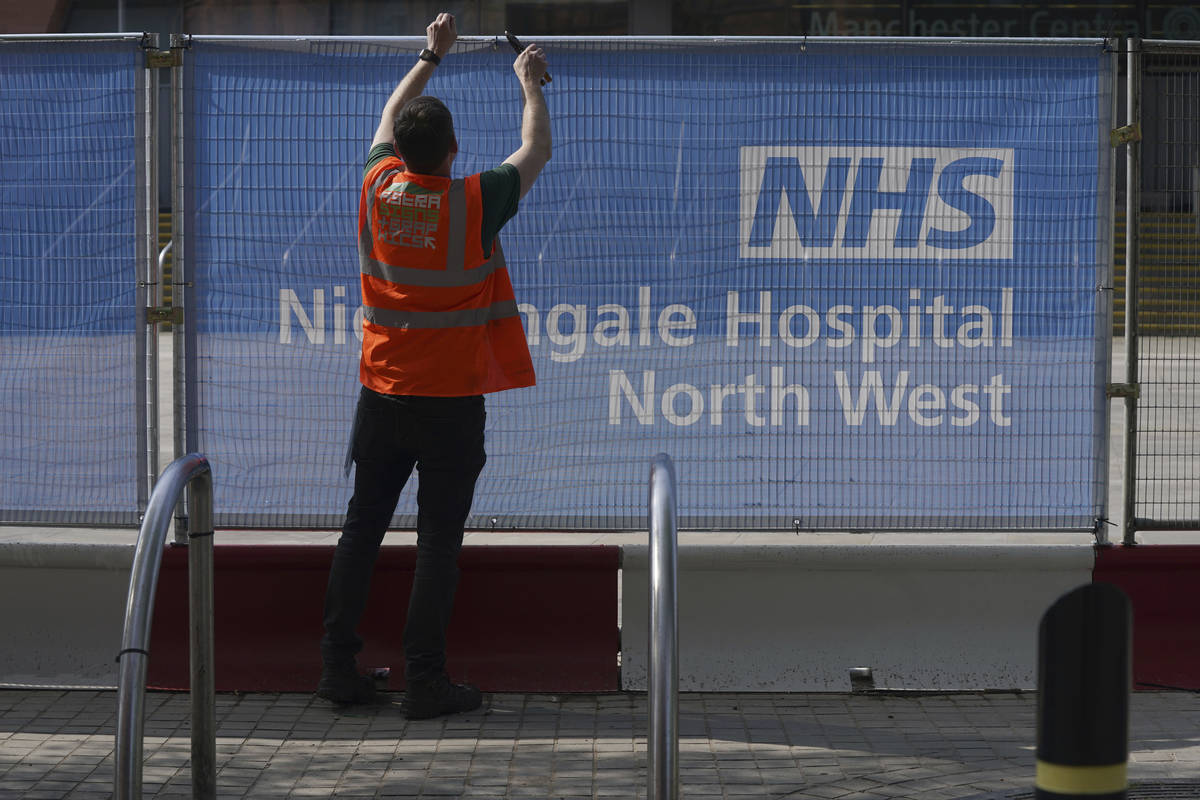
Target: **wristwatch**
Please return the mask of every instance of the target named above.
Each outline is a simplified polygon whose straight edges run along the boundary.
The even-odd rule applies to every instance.
[[[441,58],[433,51],[427,48],[420,50],[418,58],[421,60],[430,62],[436,66],[440,64]]]

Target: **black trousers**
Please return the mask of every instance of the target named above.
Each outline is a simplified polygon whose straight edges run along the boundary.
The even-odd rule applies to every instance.
[[[444,670],[446,635],[458,580],[457,561],[477,479],[486,461],[484,446],[485,409],[483,396],[446,398],[387,396],[363,387],[356,411],[351,451],[356,467],[353,493],[329,574],[324,613],[325,633],[321,643],[324,664],[337,668],[352,665],[363,644],[356,631],[366,605],[371,577],[380,546],[402,491],[415,466],[418,474],[417,561],[403,637],[406,681],[430,679]]]

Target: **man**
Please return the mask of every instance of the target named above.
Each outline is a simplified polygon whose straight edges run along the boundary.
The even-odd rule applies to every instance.
[[[373,702],[373,681],[358,672],[355,657],[363,645],[355,631],[364,609],[374,561],[401,492],[415,465],[418,472],[417,560],[404,635],[406,693],[401,708],[406,717],[419,719],[472,710],[482,705],[477,687],[452,684],[445,670],[445,639],[458,577],[457,560],[477,478],[485,462],[483,393],[534,385],[534,372],[497,236],[552,154],[549,117],[539,81],[547,69],[544,51],[531,44],[513,63],[524,97],[520,148],[495,169],[453,181],[450,169],[458,151],[451,113],[439,100],[420,93],[457,38],[453,16],[442,13],[427,27],[427,46],[386,103],[368,155],[359,209],[359,246],[364,312],[361,383],[350,452],[356,466],[354,489],[329,576],[322,643],[323,671],[317,695],[341,704]]]

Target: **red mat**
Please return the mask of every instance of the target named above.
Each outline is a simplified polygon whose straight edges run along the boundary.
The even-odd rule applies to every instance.
[[[461,576],[448,638],[448,669],[455,680],[470,681],[486,691],[553,692],[617,692],[619,635],[617,626],[618,546],[465,546],[460,557]],[[224,544],[214,548],[215,680],[217,691],[314,691],[319,675],[324,594],[333,546]],[[367,644],[359,657],[360,668],[391,667],[390,689],[403,689],[402,633],[416,552],[415,546],[385,546],[380,552],[360,633]],[[164,554],[153,618],[147,685],[153,688],[186,689],[189,680],[188,639],[187,548],[171,546]]]
[[[1144,688],[1160,686],[1200,690],[1200,546],[1182,545],[1141,545],[1129,547],[1118,546],[1097,548],[1097,560],[1093,575],[1094,581],[1113,584],[1124,590],[1131,600],[1133,615],[1133,669],[1135,685]]]

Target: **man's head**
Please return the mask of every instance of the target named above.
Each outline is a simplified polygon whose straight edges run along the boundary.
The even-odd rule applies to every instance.
[[[409,100],[403,107],[395,119],[393,129],[395,144],[399,155],[411,171],[424,174],[437,174],[446,164],[447,155],[458,152],[452,116],[448,108],[437,98],[422,95]]]

